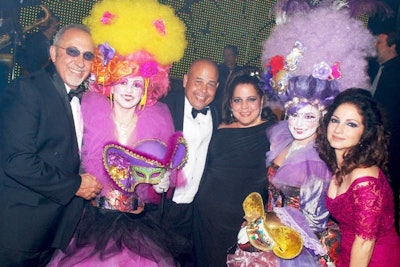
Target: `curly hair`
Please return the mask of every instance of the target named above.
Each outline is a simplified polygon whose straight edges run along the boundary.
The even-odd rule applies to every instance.
[[[258,73],[247,70],[241,70],[234,74],[235,76],[231,79],[229,83],[225,89],[224,96],[222,104],[222,123],[230,124],[237,121],[231,114],[231,102],[235,88],[241,84],[249,84],[253,85],[258,94],[263,101],[263,105],[261,113],[261,119],[264,121],[272,121],[277,122],[277,117],[273,112],[270,107],[266,106],[267,100],[267,96],[263,90],[263,86],[258,75]]]
[[[145,89],[142,106],[150,106],[156,103],[159,98],[167,94],[169,86],[169,72],[173,62],[179,61],[183,56],[187,44],[185,32],[187,28],[170,6],[162,4],[155,0],[104,0],[96,3],[87,17],[83,19],[83,23],[89,28],[94,42],[98,46],[92,66],[91,74],[89,80],[89,89],[109,96],[112,85],[118,83],[121,78],[135,75],[144,77],[145,82]]]
[[[83,19],[83,23],[89,27],[91,31],[93,39],[96,44],[107,42],[119,52],[123,56],[140,50],[144,50],[153,55],[154,59],[161,65],[167,65],[179,61],[183,56],[187,45],[186,34],[186,27],[184,23],[175,13],[174,9],[167,5],[159,3],[157,0],[104,0],[99,1],[95,4],[87,17]]]
[[[367,90],[359,88],[350,88],[340,93],[334,100],[332,104],[328,107],[326,115],[320,120],[320,124],[317,130],[316,144],[319,155],[327,164],[330,169],[335,175],[338,184],[343,183],[343,177],[351,172],[356,168],[361,167],[365,168],[375,165],[379,166],[387,176],[389,134],[384,127],[383,117],[380,109]],[[335,151],[330,145],[327,138],[327,129],[333,114],[338,107],[346,103],[351,104],[355,106],[362,118],[362,123],[364,126],[364,131],[360,138],[359,144],[351,148],[345,153],[342,165],[338,167]]]

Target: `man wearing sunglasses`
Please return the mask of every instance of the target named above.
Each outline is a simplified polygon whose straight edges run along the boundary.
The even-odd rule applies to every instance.
[[[94,55],[95,47],[89,31],[85,26],[76,24],[63,27],[56,35],[50,50],[52,64],[29,76],[14,81],[3,93],[0,99],[0,246],[0,266],[45,266],[50,259],[55,248],[65,249],[69,242],[82,212],[84,201],[94,198],[101,190],[102,186],[95,177],[87,173],[79,174],[80,158],[80,141],[82,126],[77,124],[79,118],[74,111],[73,106],[68,97],[68,92],[76,92],[89,73]],[[76,97],[75,106],[79,112],[79,101]]]

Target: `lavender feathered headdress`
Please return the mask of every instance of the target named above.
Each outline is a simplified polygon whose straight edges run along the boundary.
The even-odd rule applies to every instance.
[[[373,16],[379,14],[383,20],[384,19],[393,16],[393,11],[386,3],[379,0],[281,0],[276,3],[272,11],[275,16],[277,24],[285,23],[295,14],[301,13],[305,14],[309,12],[312,8],[318,8],[322,6],[329,6],[334,9],[338,10],[344,8],[348,9],[350,17],[356,18],[361,15],[364,14],[368,16]]]
[[[313,98],[325,103],[324,107],[337,93],[351,87],[369,88],[370,82],[367,72],[368,63],[366,58],[375,55],[375,38],[359,19],[354,17],[362,13],[372,14],[385,6],[382,2],[369,0],[348,1],[338,0],[321,1],[313,0],[278,0],[274,10],[277,24],[270,36],[264,43],[262,58],[262,63],[264,67],[263,79],[265,80],[265,90],[284,103],[295,100],[299,92],[304,89],[305,82],[326,86],[325,94],[315,94],[316,90],[311,87],[309,92],[303,91],[304,99]],[[294,88],[301,85],[303,88]],[[329,90],[331,95],[327,94]]]

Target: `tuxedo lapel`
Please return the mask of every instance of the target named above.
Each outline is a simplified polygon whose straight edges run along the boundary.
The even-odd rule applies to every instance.
[[[53,86],[58,93],[65,109],[66,109],[67,113],[69,116],[71,122],[73,122],[72,113],[68,98],[68,96],[65,85],[64,83],[55,70],[55,68],[51,65],[45,69],[48,71],[50,75]]]
[[[46,71],[49,72],[51,78],[52,84],[54,88],[57,92],[59,96],[59,99],[62,103],[65,110],[65,114],[67,115],[68,121],[70,125],[69,129],[73,129],[74,130],[69,133],[75,136],[71,139],[76,141],[73,143],[74,153],[79,153],[78,142],[76,137],[74,121],[71,107],[66,89],[65,84],[57,73],[54,66],[51,63],[47,68],[46,66]]]
[[[212,117],[213,129],[213,134],[218,128],[219,124],[218,117],[219,117],[218,115],[218,111],[215,106],[216,105],[211,104],[210,107],[210,109]]]
[[[179,96],[176,107],[175,106],[176,110],[175,111],[177,115],[177,118],[175,124],[176,129],[180,130],[178,131],[183,131],[184,114],[185,106],[185,96],[184,91],[182,91],[183,93],[179,95]]]
[[[185,98],[184,90],[180,90],[175,90],[170,92],[165,98],[161,99],[161,102],[165,103],[168,107],[170,111],[173,120],[174,126],[176,131],[183,131],[184,110]]]
[[[176,131],[183,131],[184,114],[185,108],[185,93],[183,88],[181,89],[177,89],[172,91],[164,98],[160,100],[162,102],[168,105],[171,114],[173,119],[174,125]],[[213,129],[214,133],[218,127],[219,123],[218,118],[218,112],[214,104],[210,104],[210,109],[212,117]]]

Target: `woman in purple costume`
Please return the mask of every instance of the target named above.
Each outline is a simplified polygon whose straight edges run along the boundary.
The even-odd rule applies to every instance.
[[[342,267],[352,266],[363,267],[379,267],[400,267],[400,239],[394,228],[394,213],[393,194],[386,177],[388,158],[388,145],[389,137],[383,125],[383,118],[379,109],[369,93],[365,90],[354,88],[345,91],[336,97],[318,129],[316,142],[320,156],[327,164],[334,174],[334,178],[330,184],[327,195],[327,207],[333,217],[337,219],[341,232],[340,254],[337,266]]]
[[[172,240],[164,230],[148,214],[148,208],[156,209],[161,200],[162,193],[170,187],[175,187],[183,178],[178,171],[168,171],[157,185],[153,185],[144,183],[138,184],[133,192],[127,192],[119,187],[109,176],[103,164],[103,151],[105,146],[111,143],[134,149],[145,140],[159,140],[167,146],[171,145],[169,139],[174,133],[174,128],[168,108],[164,104],[156,102],[144,107],[140,105],[140,101],[144,98],[146,73],[141,73],[139,67],[139,71],[120,77],[110,85],[109,96],[94,92],[87,92],[82,99],[82,113],[85,124],[84,139],[84,145],[82,149],[82,164],[84,169],[95,176],[104,186],[100,194],[91,202],[92,206],[88,206],[76,231],[75,237],[65,253],[59,252],[48,266],[177,266],[174,258],[179,252],[179,248],[174,247]],[[133,64],[145,64],[150,57],[148,53],[140,52],[118,59]],[[156,77],[150,77],[147,94],[153,94],[151,87],[156,86]],[[184,242],[175,235],[176,241],[184,247]],[[170,196],[171,188],[166,194]],[[150,156],[152,151],[147,151]],[[111,103],[109,98],[113,99]]]

